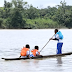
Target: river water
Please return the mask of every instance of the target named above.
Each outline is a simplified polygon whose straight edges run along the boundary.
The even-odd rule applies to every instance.
[[[0,72],[71,72],[72,70],[72,55],[70,55],[62,57],[50,58],[41,59],[37,59],[31,60],[33,59],[27,60],[22,60],[10,61],[6,61],[1,59],[2,57],[9,58],[13,58],[17,57],[16,58],[20,56],[20,54],[21,48],[27,44],[31,45],[30,46],[30,49],[33,49],[35,45],[38,45],[39,46],[39,50],[41,50],[45,44],[46,44],[49,39],[50,38],[52,37],[54,33],[54,29],[43,29],[37,30],[37,29],[35,30],[0,30]],[[60,31],[62,32],[64,36],[64,41],[63,39],[64,44],[62,50],[63,53],[72,52],[72,29],[61,29]],[[49,55],[56,54],[56,47],[57,41],[50,41],[46,47],[42,50],[41,54],[44,55]]]

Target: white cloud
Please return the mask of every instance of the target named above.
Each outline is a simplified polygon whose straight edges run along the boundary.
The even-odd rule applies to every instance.
[[[0,7],[3,7],[4,5],[4,1],[1,0],[0,3]]]

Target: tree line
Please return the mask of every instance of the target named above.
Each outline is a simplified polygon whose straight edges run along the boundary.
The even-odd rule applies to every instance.
[[[13,0],[10,2],[6,2],[8,1],[4,0],[4,7],[0,7],[0,29],[40,29],[55,28],[72,28],[72,6],[66,5],[66,2],[64,1],[62,2],[61,0],[60,5],[56,5],[56,7],[51,7],[49,6],[46,8],[39,9],[38,7],[36,8],[37,7],[33,7],[33,5],[29,5],[28,3],[23,1],[24,0]]]

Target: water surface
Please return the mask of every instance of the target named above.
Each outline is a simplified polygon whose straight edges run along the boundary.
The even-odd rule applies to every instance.
[[[2,57],[9,58],[15,57],[19,57],[20,55],[21,48],[27,44],[29,44],[31,49],[33,49],[35,45],[38,45],[39,46],[39,50],[41,50],[45,44],[46,44],[49,39],[50,38],[52,37],[54,33],[54,29],[42,29],[40,30],[0,30],[0,72],[24,72],[22,71],[31,72],[71,72],[72,70],[72,55],[70,55],[62,57],[50,58],[41,59],[27,60],[9,61],[5,61],[1,59]],[[64,44],[62,49],[63,53],[72,52],[72,30],[70,29],[61,29],[62,32],[64,36],[64,41],[63,39]],[[56,47],[57,41],[50,41],[46,47],[42,50],[41,54],[44,55],[49,55],[56,54]]]

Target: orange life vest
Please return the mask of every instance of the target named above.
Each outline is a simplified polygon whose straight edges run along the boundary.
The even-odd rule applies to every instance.
[[[40,56],[40,51],[39,53],[37,49],[34,49],[32,50],[31,51],[34,56],[36,56],[36,52],[38,52]]]
[[[29,48],[24,48],[26,47],[22,48],[21,53],[20,52],[21,56],[26,56],[27,55],[27,51],[29,51]]]

